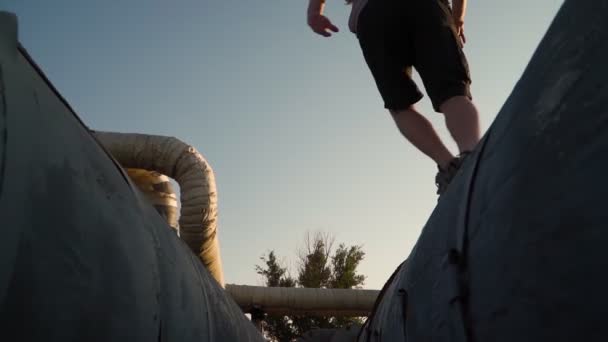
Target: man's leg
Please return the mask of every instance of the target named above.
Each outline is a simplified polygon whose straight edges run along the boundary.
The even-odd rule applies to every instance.
[[[480,132],[479,115],[477,109],[470,99],[466,96],[454,96],[444,102],[440,107],[440,111],[444,114],[447,127],[451,135],[457,144],[460,153],[472,151],[480,140]]]
[[[450,9],[447,1],[429,0],[417,0],[412,2],[418,15],[414,21],[417,33],[414,37],[415,55],[415,65],[422,79],[435,111],[444,114],[448,130],[457,144],[461,154],[472,151],[480,140],[479,114],[471,99],[470,86],[471,80],[468,63],[463,50],[462,42],[456,33]]]
[[[392,116],[399,130],[407,140],[423,153],[435,161],[442,168],[446,167],[454,157],[453,155],[442,142],[431,123],[412,106],[407,109],[398,111],[390,110]]]
[[[415,147],[435,161],[439,168],[439,172],[435,180],[439,194],[444,191],[455,168],[454,157],[440,139],[430,122],[415,110],[414,106],[423,96],[411,77],[412,67],[415,57],[413,43],[408,27],[401,24],[410,22],[414,16],[408,8],[402,8],[405,2],[399,1],[394,3],[387,1],[369,1],[360,15],[357,31],[357,35],[365,60],[369,67],[384,103],[385,108],[389,109],[400,131]],[[386,17],[392,17],[392,13],[402,13],[404,17],[399,20],[386,21]]]

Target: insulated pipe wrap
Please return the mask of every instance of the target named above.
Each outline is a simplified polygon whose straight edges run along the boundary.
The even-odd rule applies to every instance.
[[[130,168],[126,170],[129,177],[138,187],[157,211],[167,222],[169,226],[177,232],[180,229],[178,224],[179,216],[178,200],[170,178],[158,172],[139,169]]]
[[[264,313],[275,314],[306,314],[326,316],[369,316],[380,291],[361,289],[335,289],[270,287],[227,284],[226,290],[240,307],[246,312],[250,312],[254,309],[261,309]]]
[[[180,187],[181,215],[179,220],[180,236],[193,252],[198,255],[208,270],[223,287],[224,283],[217,229],[217,193],[214,174],[211,167],[200,153],[193,147],[173,137],[130,133],[100,132],[93,132],[95,136],[125,168],[137,168],[159,172],[176,180]]]

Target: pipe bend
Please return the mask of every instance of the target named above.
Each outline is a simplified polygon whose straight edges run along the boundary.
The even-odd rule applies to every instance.
[[[224,280],[220,254],[219,240],[217,234],[217,192],[214,173],[211,167],[204,157],[192,146],[174,137],[133,133],[125,133],[92,131],[93,135],[114,157],[125,168],[137,168],[158,172],[174,179],[180,186],[181,211],[179,221],[180,237],[200,259],[219,284],[224,288]]]

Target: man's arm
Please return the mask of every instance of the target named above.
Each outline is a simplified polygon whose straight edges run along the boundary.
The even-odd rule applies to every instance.
[[[309,17],[312,15],[323,15],[323,11],[325,6],[325,0],[309,0],[308,10],[307,12]]]
[[[464,21],[466,10],[467,0],[453,0],[452,3],[452,10],[454,19],[456,24],[458,25],[465,22]],[[311,0],[312,3],[313,0]]]
[[[467,0],[452,0],[452,13],[457,33],[462,40],[463,43],[465,43],[466,39],[464,35],[464,20],[466,12]]]
[[[338,28],[334,25],[331,22],[328,18],[323,15],[323,12],[325,4],[325,0],[309,0],[309,4],[307,12],[307,21],[312,30],[318,34],[327,37],[331,36],[331,33],[328,31],[339,32]]]

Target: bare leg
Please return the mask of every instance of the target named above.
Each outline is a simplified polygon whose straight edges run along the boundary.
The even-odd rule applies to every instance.
[[[390,111],[399,130],[407,140],[411,142],[415,147],[435,161],[442,168],[446,166],[454,157],[452,153],[447,148],[440,139],[431,123],[412,106],[406,110]]]
[[[480,140],[480,132],[479,115],[477,109],[468,97],[464,96],[455,96],[444,102],[440,107],[440,111],[444,113],[447,127],[451,135],[455,141],[459,149],[460,153],[467,151],[472,151]]]

